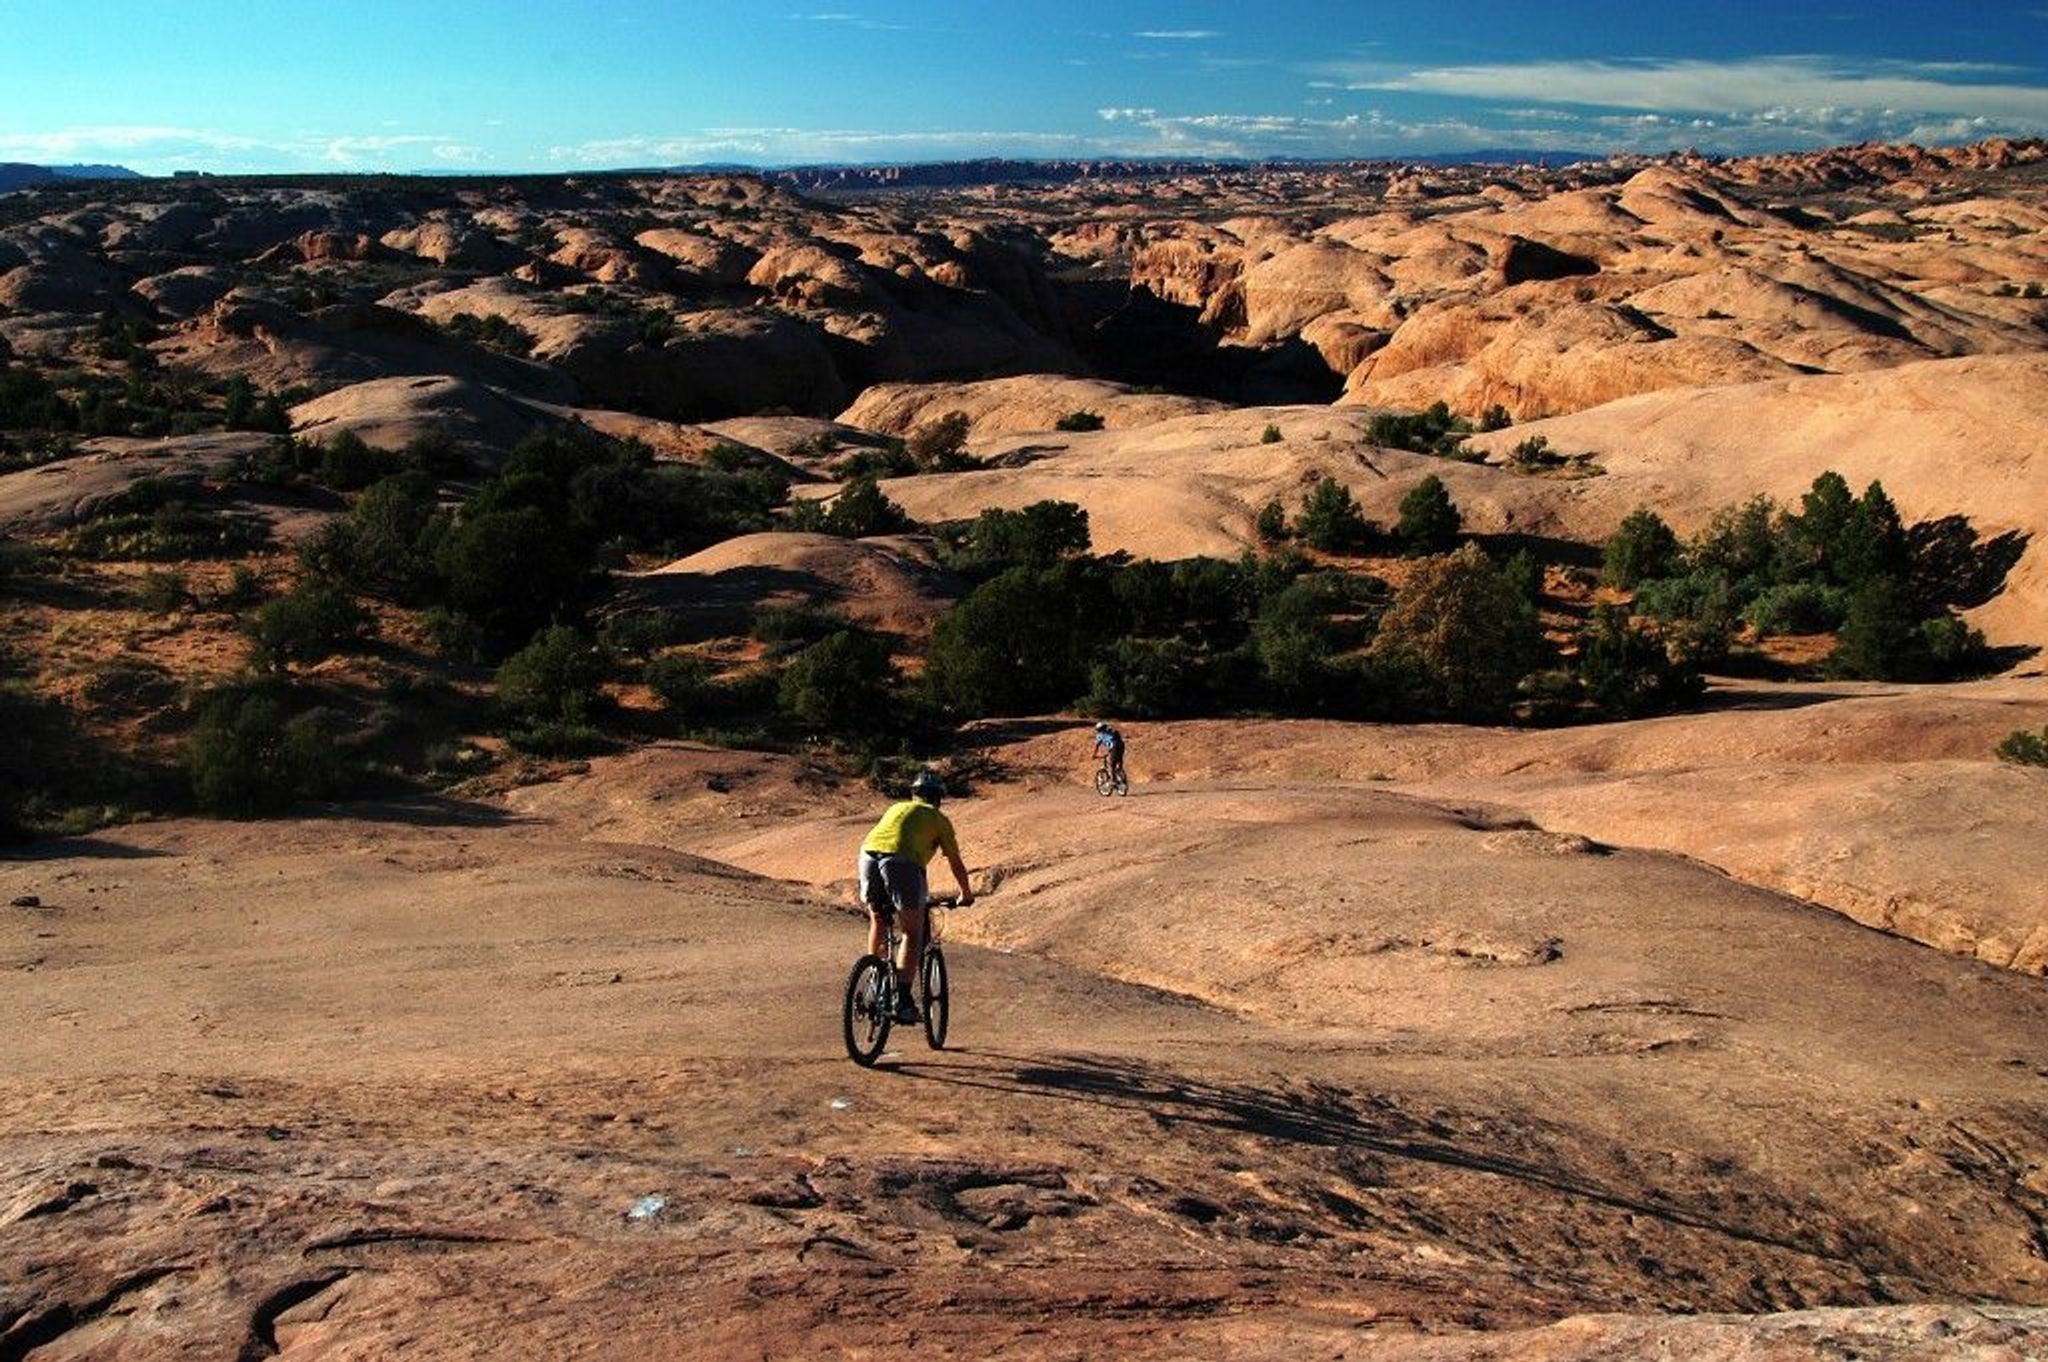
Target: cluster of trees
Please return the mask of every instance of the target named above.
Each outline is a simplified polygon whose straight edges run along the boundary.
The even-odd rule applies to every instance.
[[[603,287],[563,292],[557,295],[557,301],[562,310],[570,313],[609,316],[631,323],[641,342],[655,346],[662,345],[676,334],[678,328],[674,314],[667,308],[654,304],[641,302]]]
[[[450,316],[443,324],[443,329],[453,337],[499,353],[522,357],[530,355],[535,343],[534,335],[501,314],[494,313],[482,315],[457,313]]]
[[[890,439],[878,447],[858,449],[840,460],[833,471],[842,480],[883,477],[906,477],[929,473],[964,471],[977,465],[966,452],[965,445],[973,424],[965,412],[951,411],[921,423],[904,439]],[[1096,429],[1061,425],[1061,429]]]
[[[193,479],[142,478],[120,492],[101,499],[87,519],[67,536],[67,550],[78,557],[119,561],[172,561],[236,555],[262,547],[269,539],[268,525],[253,516],[232,512],[213,504],[211,495]]]
[[[1307,492],[1291,522],[1279,500],[1269,502],[1258,515],[1255,528],[1262,541],[1275,546],[1294,539],[1320,551],[1335,554],[1361,554],[1396,551],[1417,556],[1447,551],[1455,545],[1462,528],[1462,518],[1441,479],[1432,474],[1419,481],[1404,497],[1398,508],[1398,520],[1391,533],[1365,518],[1349,490],[1332,478],[1323,478]]]
[[[1965,521],[1951,519],[1907,527],[1880,483],[1872,482],[1859,497],[1839,474],[1829,471],[1817,477],[1796,508],[1782,508],[1763,496],[1718,511],[1700,532],[1684,543],[1655,513],[1641,508],[1626,518],[1605,547],[1603,577],[1609,585],[1632,592],[1635,613],[1657,621],[1670,646],[1701,666],[1721,662],[1744,626],[1757,635],[1835,633],[1837,642],[1828,664],[1831,673],[1848,678],[1933,680],[1956,676],[1985,665],[1985,641],[1955,613],[1982,593],[1981,575],[1968,566],[1977,540]]]
[[[610,657],[581,627],[600,595],[601,568],[634,551],[678,555],[769,525],[787,494],[787,477],[772,465],[720,467],[657,463],[643,444],[601,437],[581,427],[558,427],[529,436],[490,477],[470,487],[444,478],[461,457],[441,441],[423,441],[396,453],[373,449],[346,433],[323,445],[278,441],[246,475],[290,482],[310,480],[350,495],[349,509],[300,546],[298,582],[247,619],[254,676],[205,701],[189,754],[194,794],[208,807],[232,813],[335,786],[352,769],[347,761],[310,759],[343,739],[331,716],[300,722],[319,706],[312,689],[296,684],[295,671],[365,645],[376,601],[418,611],[431,642],[457,663],[494,666],[501,719],[514,740],[541,751],[568,751],[596,743],[595,692]]]
[[[1461,459],[1469,456],[1463,441],[1471,434],[1502,429],[1512,424],[1512,417],[1504,407],[1497,404],[1489,407],[1477,424],[1452,413],[1446,402],[1438,401],[1423,411],[1414,413],[1384,412],[1374,415],[1368,429],[1368,438],[1373,445]]]
[[[548,754],[592,750],[633,720],[605,700],[608,683],[641,681],[683,730],[757,743],[827,739],[877,763],[929,746],[960,719],[1066,709],[1143,718],[1262,712],[1356,718],[1555,721],[1659,712],[1688,703],[1736,630],[1835,629],[1841,675],[1947,675],[1982,648],[1953,610],[1985,582],[1966,523],[1906,527],[1878,485],[1855,497],[1839,477],[1824,474],[1794,510],[1759,499],[1725,510],[1688,542],[1646,510],[1630,516],[1606,547],[1605,576],[1634,602],[1595,610],[1571,647],[1559,651],[1542,628],[1543,568],[1525,552],[1503,563],[1461,538],[1461,517],[1439,478],[1412,487],[1391,531],[1370,524],[1343,485],[1327,479],[1308,489],[1291,517],[1276,502],[1260,518],[1264,552],[1166,563],[1094,556],[1085,510],[1053,500],[937,528],[937,555],[970,589],[939,624],[919,675],[898,673],[893,642],[816,609],[765,610],[753,625],[765,657],[735,668],[681,647],[667,618],[648,612],[595,623],[606,569],[636,552],[676,555],[777,523],[863,537],[911,527],[871,474],[854,478],[830,501],[789,504],[786,471],[733,449],[698,466],[656,462],[645,446],[563,426],[532,435],[482,479],[445,440],[381,452],[348,435],[317,445],[280,438],[241,471],[246,478],[315,484],[347,499],[347,510],[301,546],[295,586],[247,613],[251,673],[199,699],[188,764],[193,795],[207,808],[238,814],[342,790],[358,770],[353,736],[304,669],[367,645],[379,611],[414,611],[433,645],[460,665],[488,669],[498,724],[519,748]],[[147,486],[106,523],[169,538],[192,510],[172,488]],[[1319,567],[1295,543],[1335,556],[1393,547],[1415,559],[1397,588],[1365,572]],[[919,456],[942,460],[965,419],[945,422]]]
[[[164,365],[140,342],[151,336],[144,323],[110,314],[99,323],[101,354],[123,365],[119,375],[64,369],[52,374],[33,361],[14,360],[0,342],[0,431],[28,432],[44,439],[67,436],[160,436],[192,433],[211,428],[283,432],[289,427],[284,395],[259,393],[245,376],[217,382],[183,366]]]

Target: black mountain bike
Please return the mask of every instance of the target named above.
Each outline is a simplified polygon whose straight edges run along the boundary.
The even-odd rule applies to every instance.
[[[1098,795],[1106,797],[1113,796],[1127,796],[1129,792],[1129,783],[1127,775],[1122,769],[1113,767],[1110,758],[1105,754],[1095,776],[1095,789]]]
[[[887,923],[883,956],[863,955],[854,965],[846,986],[842,1015],[844,1040],[849,1057],[862,1066],[872,1066],[884,1050],[894,1019],[899,988],[893,963],[902,939],[894,913]],[[917,997],[926,1041],[933,1050],[944,1049],[950,1013],[949,972],[940,942],[944,919],[932,909],[952,909],[957,899],[936,897],[928,901],[926,940],[917,972]]]

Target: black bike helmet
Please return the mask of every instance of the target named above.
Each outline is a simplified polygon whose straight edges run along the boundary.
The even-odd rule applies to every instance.
[[[943,800],[945,791],[943,782],[935,772],[923,771],[913,781],[910,788],[911,796],[937,806]]]
[[[1094,726],[1095,730],[1099,732],[1109,731],[1111,726],[1107,721],[1097,721]]]

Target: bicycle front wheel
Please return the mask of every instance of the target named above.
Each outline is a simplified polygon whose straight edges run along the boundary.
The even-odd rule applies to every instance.
[[[844,1040],[849,1057],[862,1066],[872,1066],[886,1044],[892,1020],[892,1002],[887,984],[888,966],[877,957],[868,954],[856,962],[847,982],[842,1015]]]
[[[920,979],[924,1030],[929,1047],[935,1050],[943,1049],[946,1041],[950,1006],[950,994],[948,970],[943,952],[934,946],[924,957]]]
[[[1099,768],[1095,777],[1095,789],[1097,794],[1105,797],[1111,795],[1114,790],[1114,779],[1108,768]]]

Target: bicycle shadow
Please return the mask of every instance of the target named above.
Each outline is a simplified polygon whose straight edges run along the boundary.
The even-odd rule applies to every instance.
[[[878,1070],[919,1081],[1088,1104],[1147,1116],[1165,1132],[1184,1124],[1307,1147],[1360,1152],[1510,1180],[1530,1188],[1689,1229],[1838,1264],[1855,1260],[1819,1242],[1749,1225],[1732,1224],[1649,1191],[1640,1195],[1611,1188],[1554,1163],[1492,1151],[1517,1145],[1543,1147],[1545,1130],[1525,1120],[1462,1118],[1457,1123],[1403,1109],[1390,1096],[1354,1092],[1315,1081],[1271,1086],[1207,1081],[1136,1061],[1072,1055],[1030,1057],[955,1049],[947,1054],[972,1055],[983,1063],[903,1059]],[[1795,1207],[1778,1207],[1788,1228],[1803,1223]]]

